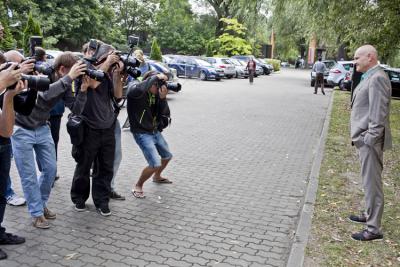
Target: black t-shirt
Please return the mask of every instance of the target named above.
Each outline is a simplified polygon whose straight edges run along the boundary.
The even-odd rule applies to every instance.
[[[115,122],[116,116],[113,105],[112,106],[111,94],[113,94],[113,84],[109,78],[105,78],[101,83],[96,89],[87,89],[87,100],[82,115],[85,121],[90,128],[97,129],[109,129],[113,124]]]

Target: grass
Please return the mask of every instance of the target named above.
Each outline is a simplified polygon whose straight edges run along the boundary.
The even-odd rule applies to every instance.
[[[349,123],[350,113],[350,92],[335,91],[329,131],[326,144],[324,157],[320,171],[319,184],[312,225],[311,233],[306,251],[305,266],[400,266],[400,99],[392,99],[391,114],[391,124],[393,139],[393,149],[384,153],[384,169],[383,178],[385,201],[385,206],[382,223],[384,234],[384,241],[358,242],[351,239],[350,234],[363,229],[364,225],[351,223],[347,220],[348,214],[357,213],[363,209],[363,196],[361,178],[359,173],[360,169],[356,149],[350,143]]]

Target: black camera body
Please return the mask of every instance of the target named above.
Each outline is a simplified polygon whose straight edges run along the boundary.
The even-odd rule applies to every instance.
[[[46,91],[49,89],[50,83],[51,83],[49,77],[31,75],[21,74],[21,80],[23,81],[27,81],[28,83],[28,88],[37,91]],[[13,62],[8,62],[0,71],[2,71],[10,67],[12,63]],[[7,88],[8,90],[12,90],[16,88],[17,83],[15,83]],[[15,69],[20,69],[19,65],[17,65]]]
[[[167,89],[175,92],[179,92],[181,89],[181,84],[179,83],[174,82],[166,81],[162,79],[158,79],[157,86],[159,88],[160,88],[164,85],[165,85]]]
[[[122,54],[122,52],[120,51],[116,51],[115,54],[119,56],[124,65],[124,69],[123,71],[135,79],[136,79],[141,76],[141,71],[137,68],[140,66],[140,62],[135,58],[131,56],[128,55],[130,54]]]

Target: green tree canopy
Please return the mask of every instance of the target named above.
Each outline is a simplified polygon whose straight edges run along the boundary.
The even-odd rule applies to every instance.
[[[158,44],[157,40],[158,39],[154,37],[152,43],[151,49],[150,58],[151,59],[159,61],[162,61],[162,57],[161,50]]]

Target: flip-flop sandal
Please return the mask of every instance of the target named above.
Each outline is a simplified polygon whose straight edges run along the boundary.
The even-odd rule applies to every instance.
[[[172,184],[172,180],[171,182],[170,180],[166,178],[164,178],[157,180],[153,180],[154,183],[165,184]]]
[[[141,199],[146,197],[144,194],[144,192],[132,191],[133,196],[136,198],[137,198]]]

